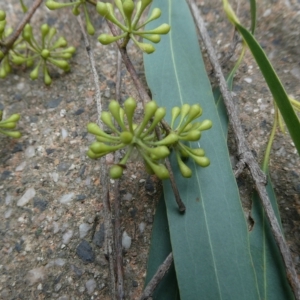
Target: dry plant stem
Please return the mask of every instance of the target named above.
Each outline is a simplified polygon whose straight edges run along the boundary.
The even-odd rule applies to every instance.
[[[113,229],[112,220],[110,208],[109,197],[109,186],[107,170],[106,161],[105,157],[100,158],[100,180],[102,188],[102,200],[104,209],[105,241],[105,251],[109,261],[110,271],[110,293],[113,300],[117,299],[116,298],[115,276],[114,259],[114,252]],[[96,93],[95,95],[97,106],[97,122],[101,129],[103,125],[100,119],[100,115],[102,111],[101,98],[98,73],[97,73],[95,65],[95,61],[92,48],[91,48],[80,14],[77,18],[79,24],[82,32],[86,48],[90,63]]]
[[[114,228],[115,250],[115,256],[117,276],[117,300],[121,300],[125,299],[124,286],[123,258],[122,251],[121,233],[120,212],[120,191],[119,193],[120,180],[116,180],[113,187],[114,201]],[[120,100],[121,75],[122,62],[120,53],[118,51],[117,65],[116,94],[116,98],[119,103]],[[115,154],[115,161],[116,165],[121,159],[121,155],[119,150]]]
[[[146,90],[144,86],[141,82],[133,65],[127,53],[126,48],[122,48],[120,43],[116,42],[117,45],[122,57],[124,63],[130,75],[139,94],[139,95],[144,107],[145,107],[146,103],[150,101],[151,101],[151,99]],[[167,166],[168,170],[170,174],[170,178],[171,184],[176,201],[178,204],[180,212],[184,212],[185,211],[185,207],[181,200],[179,195],[180,195],[176,184],[171,166],[168,157],[166,160],[166,166],[168,163],[169,167]],[[107,23],[111,31],[114,36],[118,35],[117,31],[113,24],[111,22],[107,21]],[[168,124],[164,121],[162,121],[164,127],[168,129],[170,132],[170,128]]]
[[[160,282],[163,278],[169,269],[173,261],[173,256],[172,251],[167,257],[164,262],[160,265],[157,271],[152,278],[144,290],[142,296],[138,299],[140,300],[144,300],[148,299],[148,297],[152,296],[153,293],[155,289]]]
[[[4,47],[2,51],[4,55],[6,55],[14,43],[20,35],[22,31],[25,26],[30,20],[37,9],[41,4],[44,1],[42,0],[35,0],[32,5],[27,12],[22,20],[14,31],[4,43],[5,46]],[[1,61],[3,59],[0,59],[0,63]]]
[[[240,160],[238,168],[243,170],[245,166],[249,169],[253,179],[262,204],[270,224],[272,232],[282,255],[286,269],[287,277],[294,293],[295,299],[300,300],[300,286],[299,282],[290,251],[281,232],[280,228],[269,199],[265,186],[265,176],[262,172],[258,164],[249,148],[242,129],[241,123],[238,117],[237,110],[234,104],[230,93],[227,88],[227,85],[213,47],[202,18],[196,5],[192,0],[188,0],[189,4],[201,37],[206,48],[211,63],[215,71],[215,75],[219,83],[220,88],[228,114],[230,122],[232,126],[236,141]],[[236,173],[239,174],[240,170]]]

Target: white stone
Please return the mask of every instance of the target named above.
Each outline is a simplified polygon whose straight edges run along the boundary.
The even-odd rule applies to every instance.
[[[61,197],[59,201],[61,204],[66,204],[70,203],[73,199],[75,195],[74,193],[68,193],[70,194],[66,194]]]
[[[252,82],[252,78],[248,77],[244,78],[244,81],[248,83],[251,83]]]
[[[13,197],[12,198],[11,194],[7,194],[5,199],[5,203],[6,205],[10,205],[12,203]]]
[[[66,115],[66,109],[61,109],[60,111],[60,115],[61,117],[65,117]]]
[[[130,236],[128,235],[126,231],[124,231],[122,237],[122,247],[127,250],[130,248],[131,244],[131,240],[132,240]]]
[[[141,222],[139,225],[139,229],[140,233],[143,233],[145,229],[146,225],[144,222]]]
[[[5,219],[11,218],[10,217],[12,214],[13,210],[14,209],[10,208],[9,209],[5,211],[4,215]]]
[[[68,131],[66,129],[62,128],[61,130],[61,134],[63,141],[67,136],[68,138]]]
[[[25,152],[25,156],[28,158],[34,157],[35,155],[35,148],[32,146],[30,146],[26,148]]]
[[[44,267],[38,267],[40,268],[36,268],[29,271],[28,272],[26,276],[26,279],[29,285],[32,285],[40,281],[43,281],[46,277],[46,275]]]
[[[24,195],[18,200],[17,205],[18,206],[23,206],[25,205],[35,196],[36,192],[34,188],[30,188],[28,189],[27,189]]]
[[[26,161],[23,161],[21,164],[16,167],[15,171],[18,172],[19,172],[23,171],[26,165]]]
[[[58,182],[59,176],[59,174],[55,172],[54,171],[51,175],[52,178],[54,182]]]
[[[96,287],[96,281],[93,279],[91,279],[87,281],[85,285],[88,293],[90,296],[93,293]]]
[[[79,225],[79,234],[80,238],[84,238],[88,233],[91,228],[91,226],[90,225],[86,223],[83,223]]]
[[[63,235],[63,241],[62,241],[65,245],[69,243],[73,235],[73,230],[67,230]]]

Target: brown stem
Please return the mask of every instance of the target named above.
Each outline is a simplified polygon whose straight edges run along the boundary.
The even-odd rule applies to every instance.
[[[4,43],[4,46],[2,51],[4,55],[6,55],[13,45],[14,43],[20,35],[22,31],[25,26],[30,20],[37,9],[41,4],[44,1],[42,0],[35,0],[34,2],[19,24],[18,24],[16,29],[14,31],[8,38]],[[0,63],[1,61],[3,59],[0,59]]]
[[[300,285],[290,251],[281,232],[281,230],[271,204],[265,187],[266,181],[265,174],[262,172],[258,163],[250,150],[242,129],[241,123],[235,106],[230,93],[227,88],[226,81],[224,77],[209,36],[205,27],[204,22],[194,1],[188,0],[189,4],[201,37],[206,48],[211,63],[214,69],[216,78],[219,82],[220,91],[221,91],[228,114],[229,119],[234,133],[237,145],[237,149],[240,160],[238,166],[238,173],[246,167],[250,170],[251,175],[255,183],[256,189],[260,197],[262,205],[267,216],[274,237],[283,259],[286,269],[287,277],[296,299],[300,300]]]
[[[116,299],[115,272],[114,259],[114,244],[113,231],[112,218],[110,209],[109,192],[109,182],[107,172],[107,168],[105,156],[100,159],[100,178],[102,189],[102,199],[104,210],[105,239],[105,251],[109,261],[110,277],[110,292],[112,300]],[[96,68],[95,61],[92,49],[81,18],[80,15],[77,18],[79,24],[82,32],[92,72],[93,79],[96,93],[95,94],[97,109],[98,114],[97,121],[100,127],[103,127],[102,123],[99,117],[102,111],[101,99],[101,95],[99,85],[99,79],[98,74]]]
[[[169,269],[173,261],[173,256],[172,251],[167,257],[164,262],[160,265],[157,271],[152,278],[144,290],[143,293],[139,299],[140,300],[145,300],[152,295],[155,289],[159,283],[163,278]]]

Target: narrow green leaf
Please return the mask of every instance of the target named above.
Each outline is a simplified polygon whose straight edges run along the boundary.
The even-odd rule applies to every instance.
[[[150,281],[160,265],[161,265],[170,252],[172,251],[170,239],[169,229],[166,211],[166,207],[164,198],[162,197],[157,207],[152,230],[151,244],[149,254],[147,269],[147,274],[145,282],[146,286]],[[173,263],[168,272],[160,283],[156,289],[152,299],[163,300],[180,300],[179,293],[174,265]]]
[[[199,103],[203,108],[203,117],[213,120],[213,128],[203,134],[200,143],[205,150],[212,164],[206,168],[200,168],[191,161],[187,163],[195,175],[190,179],[182,178],[176,162],[176,158],[172,157],[171,162],[179,190],[187,208],[185,215],[180,215],[177,208],[169,181],[164,181],[164,191],[177,279],[182,300],[216,299],[259,299],[258,288],[250,252],[249,237],[236,183],[232,172],[226,143],[199,48],[194,24],[187,6],[184,0],[170,1],[162,1],[154,0],[153,7],[159,7],[163,13],[158,22],[165,22],[171,25],[171,32],[156,46],[157,52],[144,58],[147,81],[151,89],[153,97],[161,106],[165,106],[169,112],[167,121],[171,120],[170,111],[173,106],[180,106],[184,103],[192,104]],[[159,24],[155,22],[150,24],[154,28]]]
[[[239,23],[233,16],[227,1],[223,1],[228,5],[225,7],[228,17],[230,20],[238,30],[247,44],[261,71],[263,75],[284,120],[292,139],[300,156],[300,121],[297,116],[290,102],[290,100],[282,84],[275,71],[263,50],[253,35]]]
[[[254,34],[256,27],[256,0],[250,0],[250,4],[251,20],[251,32],[254,36]]]

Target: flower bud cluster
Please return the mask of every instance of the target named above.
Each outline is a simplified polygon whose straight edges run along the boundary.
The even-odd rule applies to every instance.
[[[86,27],[88,34],[93,35],[94,35],[95,31],[93,24],[91,23],[87,8],[87,2],[86,0],[70,1],[64,3],[52,0],[47,0],[46,3],[47,8],[51,10],[54,10],[58,9],[72,6],[72,13],[77,16],[80,14],[80,7],[83,9],[85,17],[86,23]]]
[[[51,64],[67,72],[71,69],[67,60],[70,59],[76,50],[75,47],[67,47],[67,40],[63,37],[59,37],[55,42],[53,39],[56,33],[56,29],[47,25],[48,24],[43,24],[40,29],[41,31],[41,41],[42,42],[38,43],[33,34],[31,24],[26,24],[22,33],[22,38],[26,43],[26,49],[30,50],[29,54],[19,51],[10,51],[11,60],[14,64],[19,65],[26,63],[28,67],[35,65],[33,70],[31,71],[30,76],[32,80],[37,79],[41,68],[42,69],[45,84],[50,85],[52,81],[48,69],[48,65]],[[35,64],[35,60],[37,63]]]
[[[119,21],[114,12],[114,6],[110,3],[98,2],[96,8],[99,14],[119,27],[123,33],[117,36],[113,36],[108,34],[102,34],[97,38],[101,44],[106,45],[114,42],[123,38],[123,42],[122,46],[125,47],[130,39],[144,52],[149,54],[155,51],[154,45],[147,43],[139,42],[135,36],[138,36],[148,40],[154,43],[158,43],[160,40],[160,35],[167,34],[170,30],[170,26],[164,23],[156,28],[148,31],[141,30],[145,25],[158,18],[161,16],[161,10],[158,8],[154,8],[145,22],[139,23],[141,17],[146,8],[151,4],[152,0],[139,0],[136,4],[131,0],[115,0],[115,3],[123,19],[123,23]]]
[[[143,121],[138,125],[134,124],[133,118],[137,104],[135,100],[130,97],[124,103],[124,108],[121,108],[117,101],[112,100],[109,105],[109,112],[105,111],[101,113],[101,120],[105,124],[112,130],[113,134],[109,134],[105,132],[95,123],[89,123],[87,127],[88,132],[96,136],[97,141],[90,145],[87,155],[93,159],[97,159],[109,153],[125,148],[127,152],[118,164],[112,166],[110,170],[110,177],[115,179],[121,177],[126,164],[134,149],[138,151],[144,160],[147,169],[150,173],[154,173],[161,179],[165,179],[169,178],[169,173],[162,161],[170,154],[170,148],[176,151],[177,158],[181,173],[185,177],[191,177],[191,170],[184,163],[181,156],[193,158],[197,164],[204,167],[209,165],[209,160],[205,157],[203,149],[192,149],[185,144],[186,142],[199,140],[202,131],[210,128],[212,124],[208,120],[191,124],[193,120],[201,115],[202,111],[199,105],[183,105],[181,109],[177,107],[173,108],[172,112],[173,116],[172,123],[173,126],[176,119],[180,114],[180,120],[176,129],[169,131],[164,131],[162,139],[158,140],[156,130],[160,130],[160,125],[166,113],[166,109],[162,107],[158,107],[155,101],[148,102],[145,107]],[[113,125],[115,120],[117,126]]]
[[[10,137],[16,138],[20,138],[21,137],[21,133],[18,131],[10,130],[15,128],[20,118],[20,115],[18,114],[14,114],[5,120],[2,120],[3,113],[0,109],[0,133],[4,134]]]

